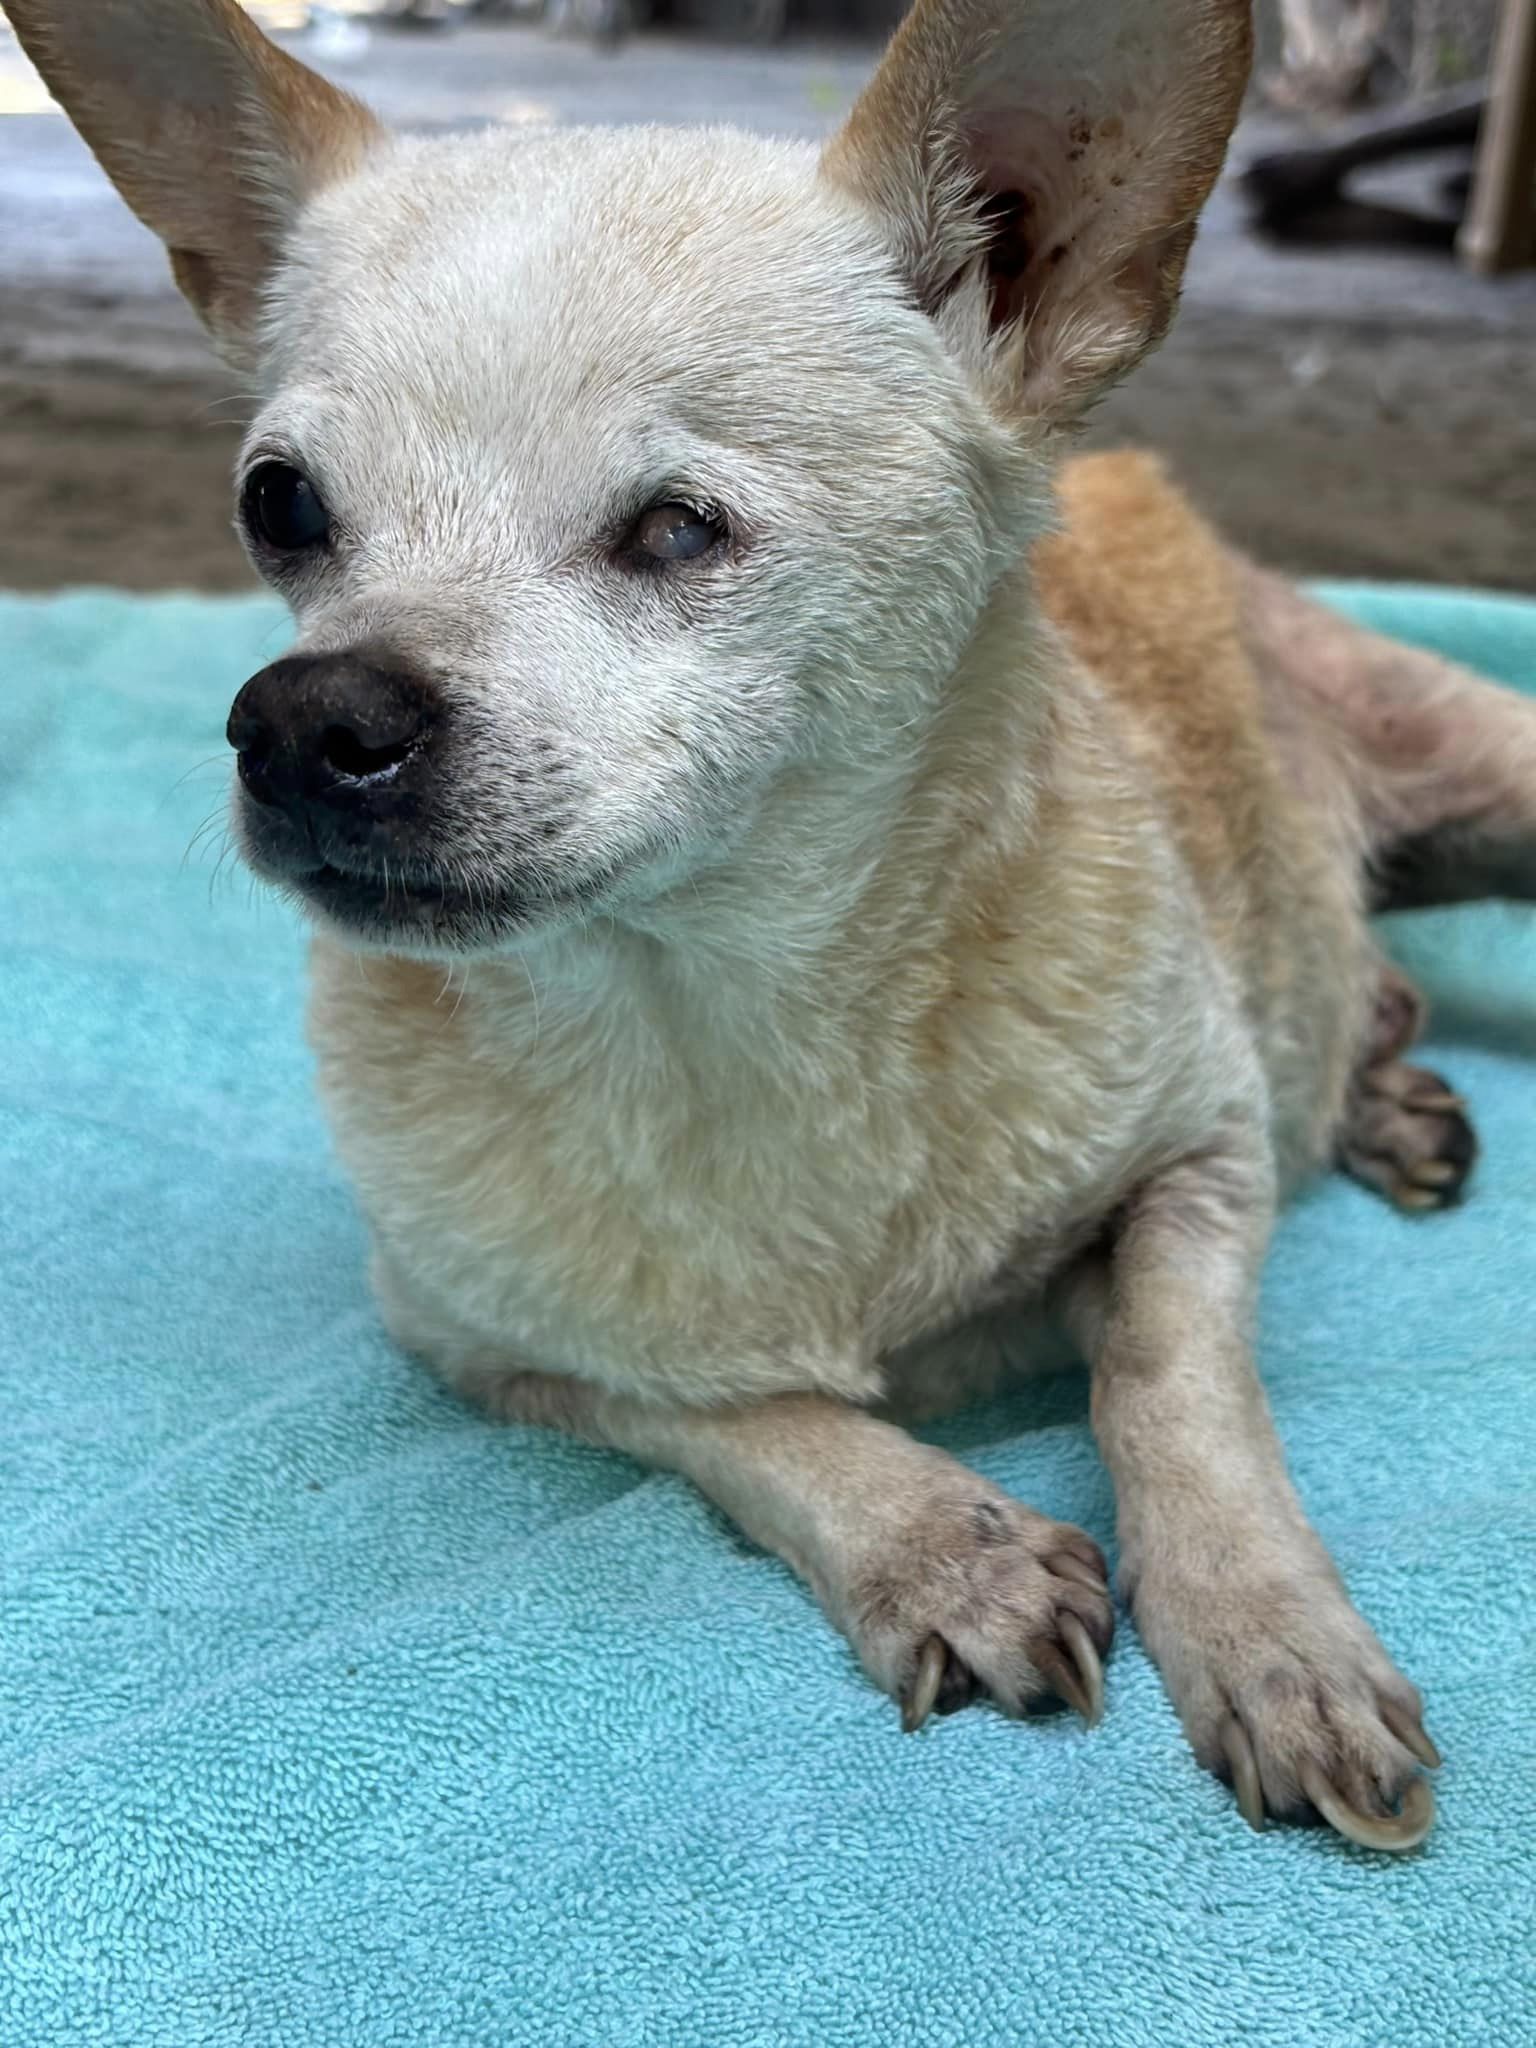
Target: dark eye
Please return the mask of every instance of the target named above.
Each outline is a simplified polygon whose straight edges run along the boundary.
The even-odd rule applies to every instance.
[[[274,550],[289,554],[324,544],[329,534],[329,514],[315,489],[299,470],[283,462],[267,461],[255,468],[247,479],[242,496],[243,520],[254,539]]]
[[[718,515],[680,502],[665,502],[652,507],[640,516],[632,531],[630,544],[635,553],[656,563],[672,563],[696,559],[720,544],[726,535],[725,521]]]

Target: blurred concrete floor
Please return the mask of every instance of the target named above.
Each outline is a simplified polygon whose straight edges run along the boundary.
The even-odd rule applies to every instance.
[[[1278,251],[1254,239],[1229,183],[1209,206],[1174,337],[1095,417],[1091,441],[1137,440],[1163,449],[1203,505],[1254,552],[1296,571],[1402,576],[1536,589],[1536,272],[1501,281],[1470,278],[1443,255],[1416,250]],[[0,584],[43,588],[74,581],[240,588],[249,578],[221,516],[239,401],[171,289],[159,246],[126,212],[0,27]],[[612,56],[526,28],[484,27],[440,35],[376,31],[361,54],[341,63],[303,52],[399,124],[420,129],[499,121],[529,124],[721,121],[814,140],[839,120],[873,61],[865,47],[799,46],[767,52],[646,36]],[[1233,162],[1285,132],[1263,121],[1244,124]],[[1437,165],[1377,182],[1380,197],[1429,186]]]

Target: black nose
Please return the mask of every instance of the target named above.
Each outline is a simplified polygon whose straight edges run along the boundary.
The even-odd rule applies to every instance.
[[[322,814],[334,821],[384,823],[409,814],[420,801],[423,763],[440,716],[432,686],[417,674],[374,649],[354,649],[337,653],[288,656],[257,673],[239,691],[228,721],[227,738],[237,753],[240,779],[254,801],[297,822]]]

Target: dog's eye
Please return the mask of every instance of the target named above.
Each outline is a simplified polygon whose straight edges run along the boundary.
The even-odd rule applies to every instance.
[[[278,552],[293,553],[320,546],[329,537],[329,514],[314,487],[298,469],[280,461],[267,461],[255,468],[245,483],[241,506],[246,526],[255,539]]]
[[[720,516],[680,502],[669,501],[653,506],[642,515],[632,530],[630,544],[636,555],[657,563],[683,562],[703,556],[722,542],[726,533],[725,522]]]

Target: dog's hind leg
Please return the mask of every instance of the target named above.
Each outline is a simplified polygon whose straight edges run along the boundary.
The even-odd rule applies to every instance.
[[[1373,1010],[1371,1031],[1354,1077],[1337,1143],[1337,1162],[1342,1169],[1404,1210],[1427,1210],[1447,1207],[1459,1198],[1477,1156],[1477,1141],[1463,1102],[1439,1076],[1402,1058],[1418,1034],[1424,1015],[1423,999],[1398,969],[1383,963]]]
[[[1266,710],[1276,747],[1337,857],[1356,863],[1371,908],[1403,908],[1494,896],[1536,901],[1536,702],[1498,688],[1453,663],[1367,631],[1304,596],[1283,579],[1238,562],[1244,636],[1266,697]],[[1423,1025],[1425,1004],[1405,976],[1383,960],[1334,1148],[1338,1166],[1403,1209],[1429,1211],[1458,1200],[1477,1157],[1477,1140],[1460,1098],[1442,1078],[1405,1058]]]
[[[1240,569],[1244,630],[1261,673],[1303,706],[1331,755],[1330,808],[1343,807],[1368,875],[1373,909],[1398,909],[1497,897],[1536,901],[1536,701],[1495,686],[1455,663],[1365,630],[1309,599],[1284,580],[1243,562]]]

